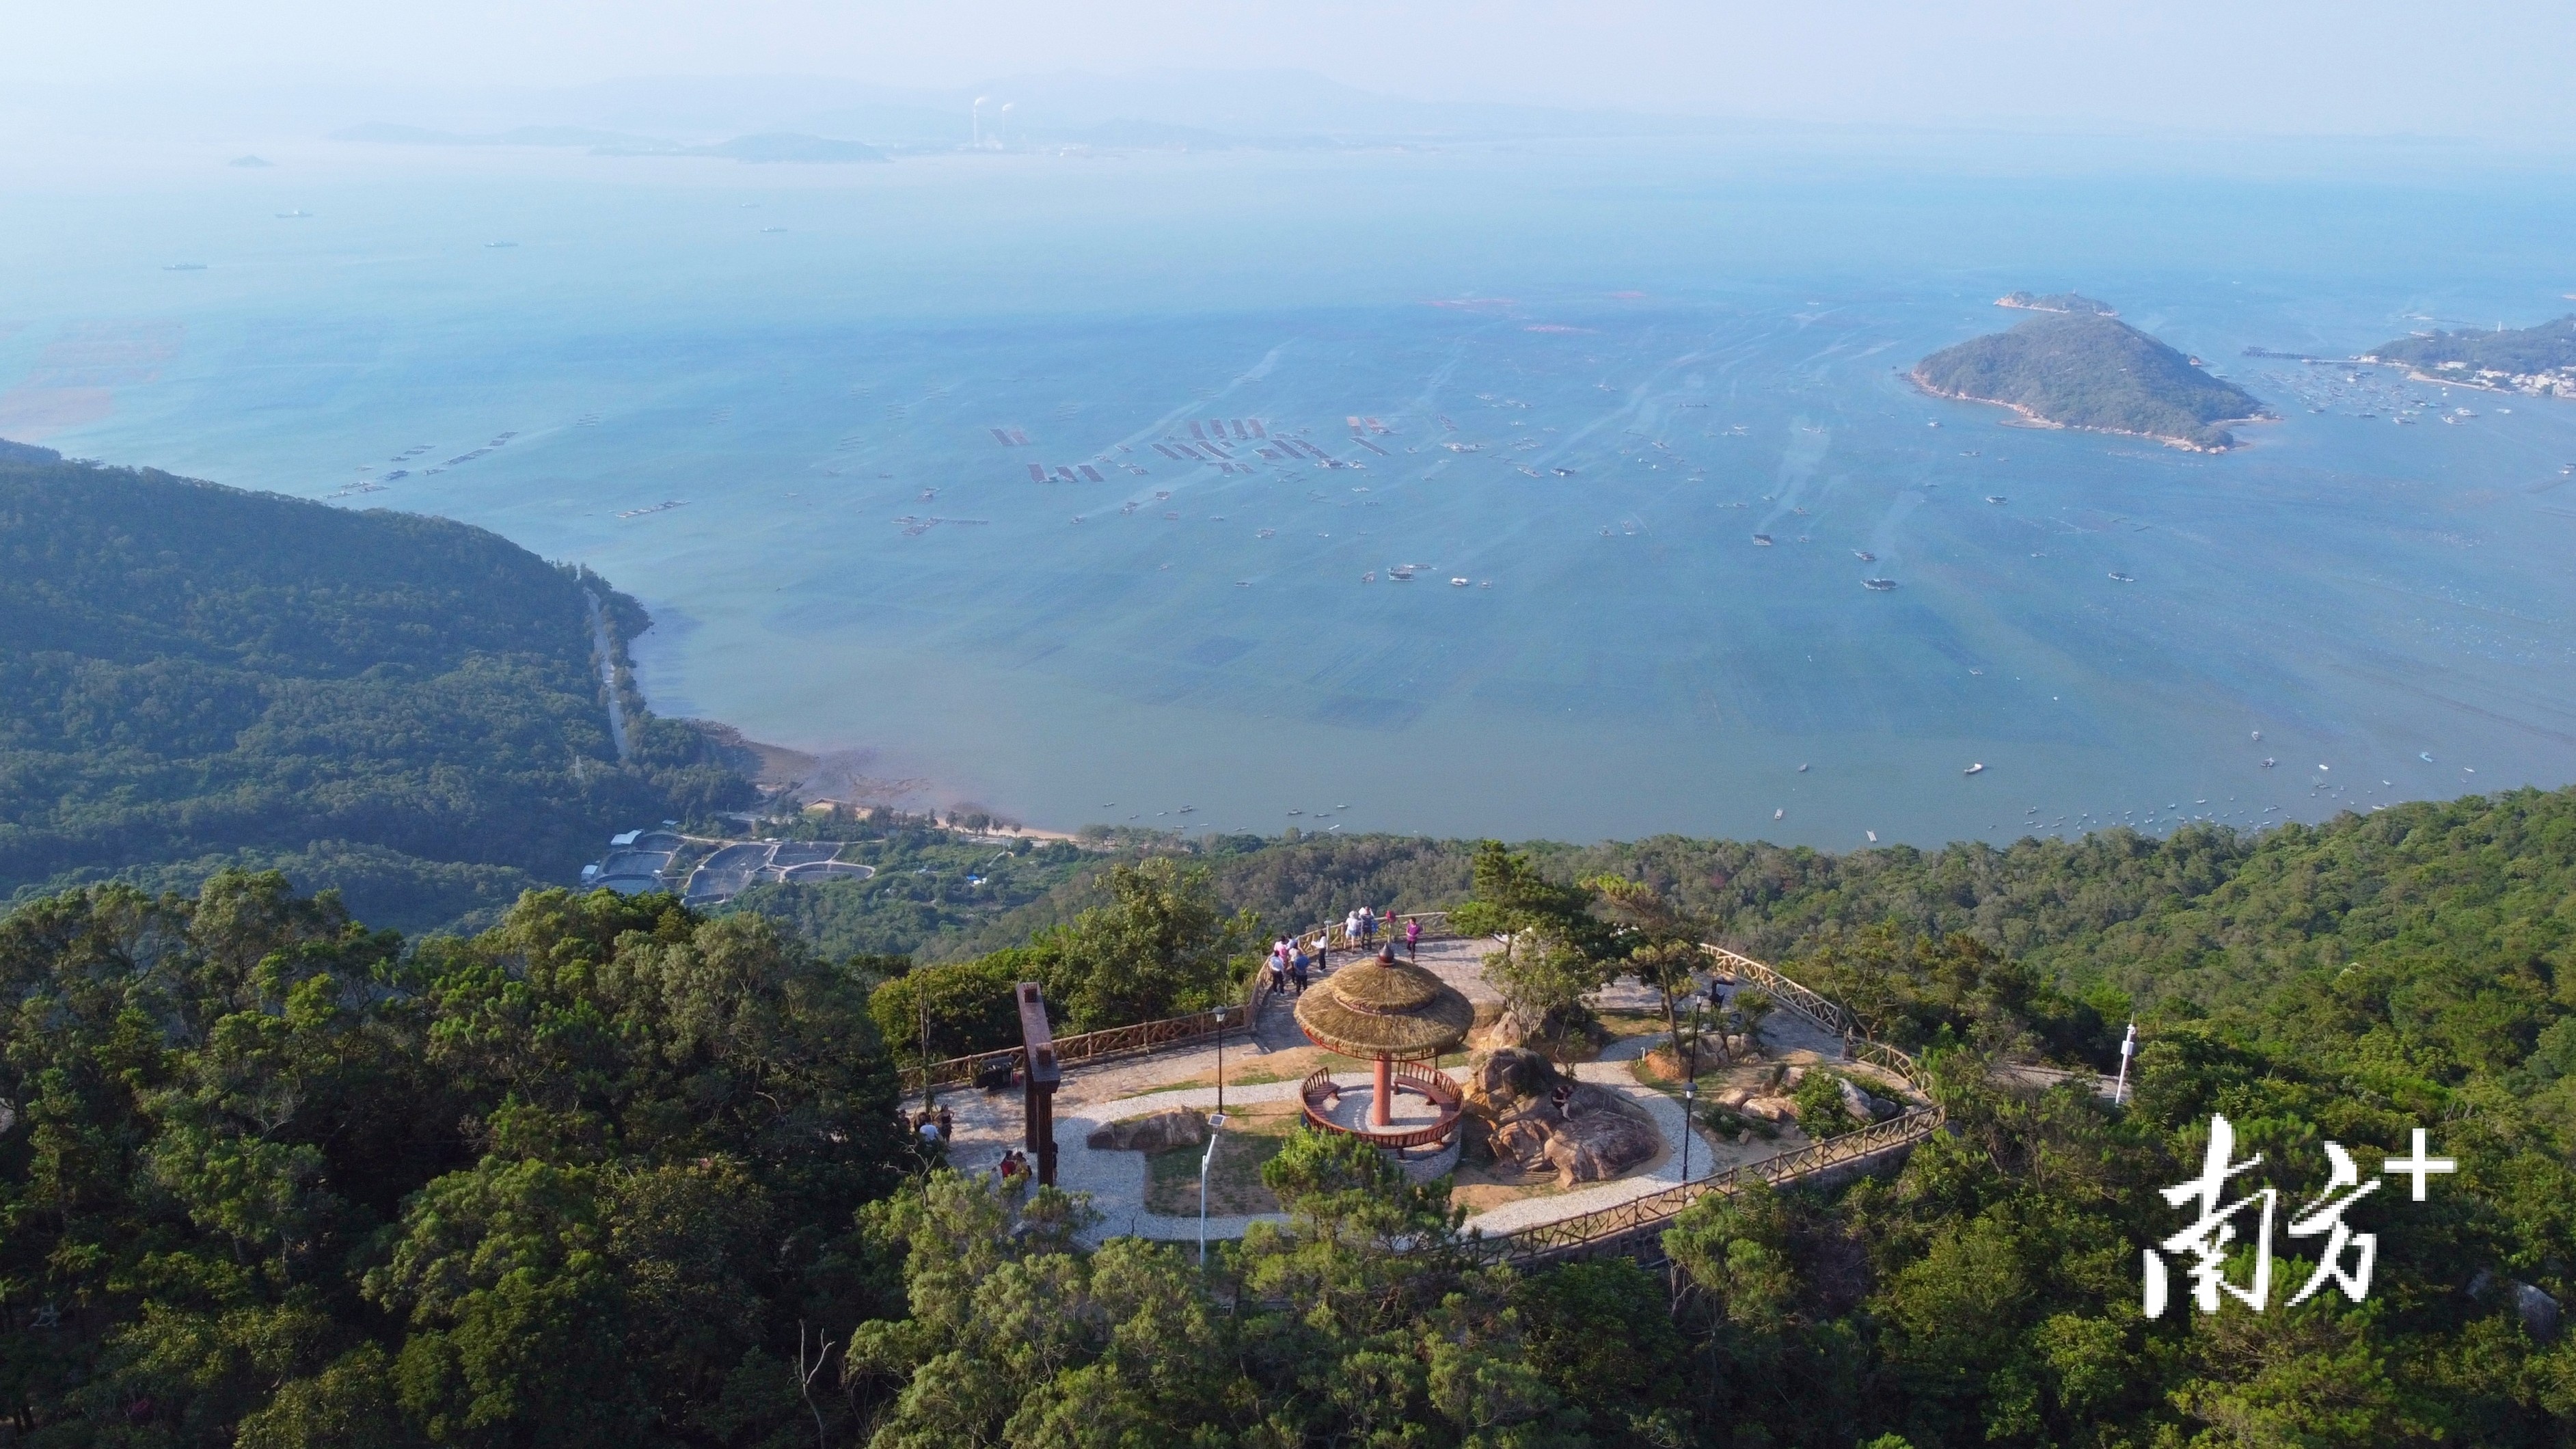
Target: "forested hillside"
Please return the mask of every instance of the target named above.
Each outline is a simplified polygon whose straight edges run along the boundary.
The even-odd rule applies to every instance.
[[[351,511],[140,471],[69,463],[23,449],[0,457],[0,897],[115,873],[150,887],[189,887],[223,865],[279,866],[306,888],[337,884],[369,919],[412,930],[497,910],[529,885],[569,881],[611,830],[745,802],[749,784],[714,761],[695,729],[637,714],[635,759],[618,762],[595,664],[584,589],[603,597],[626,634],[646,623],[634,603],[483,530],[420,515]]]
[[[117,884],[27,905],[0,923],[0,1062],[0,1442],[43,1445],[258,1446],[813,1444],[813,1424],[790,1368],[805,1323],[838,1327],[889,1310],[853,1216],[912,1163],[860,986],[751,916],[703,923],[667,900],[532,893],[484,936],[404,945],[265,875],[214,877],[199,898],[149,898]]]
[[[0,1432],[32,1446],[775,1446],[1259,1446],[2163,1449],[2565,1445],[2576,1432],[2576,1168],[2576,795],[2523,792],[2272,833],[1846,857],[1672,840],[1542,853],[1547,876],[1422,842],[1334,842],[1108,871],[1100,907],[982,967],[824,962],[753,912],[704,921],[667,900],[530,895],[487,935],[401,946],[271,879],[219,876],[195,902],[108,887],[20,907],[0,932],[0,1384]],[[1661,1235],[1669,1272],[1615,1260],[1522,1271],[1481,1265],[1446,1202],[1347,1138],[1297,1135],[1263,1172],[1289,1216],[1211,1254],[1125,1240],[1084,1247],[1080,1201],[943,1172],[899,1132],[891,1068],[872,1026],[1004,1007],[1008,980],[1051,973],[1069,1008],[1132,1020],[1237,981],[1247,932],[1193,875],[1201,867],[1299,908],[1431,881],[1464,859],[1471,886],[1523,928],[1580,938],[1602,973],[1644,964],[1654,940],[1546,918],[1601,907],[1675,928],[1711,911],[1918,1052],[1950,1123],[1887,1177],[1703,1200]],[[2233,1194],[2278,1190],[2262,1303],[2142,1313],[2142,1255],[2191,1223],[2165,1192],[2200,1172],[2217,1112],[2235,1123]],[[2083,1049],[2116,1021],[2050,983],[2136,984],[2143,1047],[2125,1107],[2075,1084],[2040,1090],[1996,1069],[2036,1044]],[[2366,1289],[2300,1293],[2343,1243],[2286,1231],[2329,1190],[2330,1141],[2375,1185],[2342,1219],[2374,1240]],[[2417,1196],[2381,1171],[2419,1128],[2456,1167]],[[2227,1282],[2253,1283],[2252,1219],[2226,1252]]]
[[[1827,949],[1870,951],[1872,929],[1891,925],[1908,937],[1969,933],[2115,1021],[2133,1008],[2186,1017],[2258,1002],[2310,972],[2405,959],[2472,959],[2495,951],[2543,960],[2576,940],[2576,790],[2520,792],[2417,804],[2258,833],[2194,826],[2160,839],[2120,828],[2069,841],[2028,838],[2002,848],[1960,842],[1931,852],[1901,845],[1837,855],[1805,849],[1671,836],[1584,846],[1541,843],[1524,846],[1545,874],[1564,883],[1609,872],[1645,881],[1710,922],[1729,945],[1789,966]],[[1467,895],[1473,842],[1380,837],[1308,837],[1295,841],[1220,840],[1198,851],[1226,905],[1256,913],[1273,929],[1310,926],[1364,903],[1399,910],[1443,909]],[[942,960],[1012,945],[1101,901],[1094,870],[969,935],[931,938],[922,953]]]

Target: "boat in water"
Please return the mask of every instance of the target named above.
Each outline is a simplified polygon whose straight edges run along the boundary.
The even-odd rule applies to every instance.
[[[165,264],[161,270],[177,272],[206,270],[207,266],[203,263],[188,262],[182,263]]]
[[[1898,587],[1896,581],[1886,578],[1867,578],[1862,581],[1864,588],[1874,591],[1892,591]]]
[[[2008,498],[2003,495],[1986,495],[1984,500],[1990,504],[2001,505],[2008,503]]]
[[[1452,577],[1449,582],[1454,587],[1466,587],[1470,585],[1471,579],[1464,577]]]
[[[1857,549],[1854,553],[1855,558],[1863,563],[1876,561],[1876,556],[1873,552]]]
[[[2122,582],[2135,582],[2134,576],[2118,571],[2112,571],[2107,575],[2111,580]]]
[[[1774,546],[1774,541],[1771,535],[1764,533],[1757,533],[1752,535],[1752,542],[1757,546],[1769,547]]]
[[[1983,772],[1986,767],[1980,762],[1975,762],[1963,770],[1963,774],[1971,776]]]

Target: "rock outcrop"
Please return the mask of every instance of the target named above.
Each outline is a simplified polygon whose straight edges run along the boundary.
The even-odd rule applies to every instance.
[[[1174,1109],[1111,1123],[1097,1129],[1086,1136],[1086,1145],[1093,1150],[1129,1150],[1151,1153],[1184,1146],[1198,1146],[1206,1141],[1208,1129],[1203,1115],[1188,1110]]]
[[[1475,1069],[1464,1090],[1465,1110],[1483,1122],[1495,1157],[1526,1172],[1555,1171],[1560,1188],[1614,1177],[1651,1158],[1663,1147],[1660,1133],[1642,1111],[1612,1090],[1568,1078],[1542,1055],[1515,1047],[1496,1051]]]

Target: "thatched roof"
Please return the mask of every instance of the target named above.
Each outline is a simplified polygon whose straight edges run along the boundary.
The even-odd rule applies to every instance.
[[[1359,1057],[1422,1057],[1450,1049],[1461,1041],[1473,1020],[1473,1004],[1433,974],[1411,964],[1366,961],[1337,970],[1298,999],[1294,1016],[1309,1039],[1332,1050]]]

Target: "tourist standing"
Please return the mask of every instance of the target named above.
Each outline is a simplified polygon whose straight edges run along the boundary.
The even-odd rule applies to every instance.
[[[1361,944],[1362,914],[1360,909],[1355,908],[1346,915],[1344,927],[1346,941],[1355,947]]]
[[[1418,917],[1407,920],[1404,936],[1408,959],[1418,961],[1418,945],[1422,932],[1421,924]]]
[[[1297,946],[1292,957],[1291,966],[1292,978],[1296,994],[1301,998],[1309,979],[1310,959],[1301,941]]]

